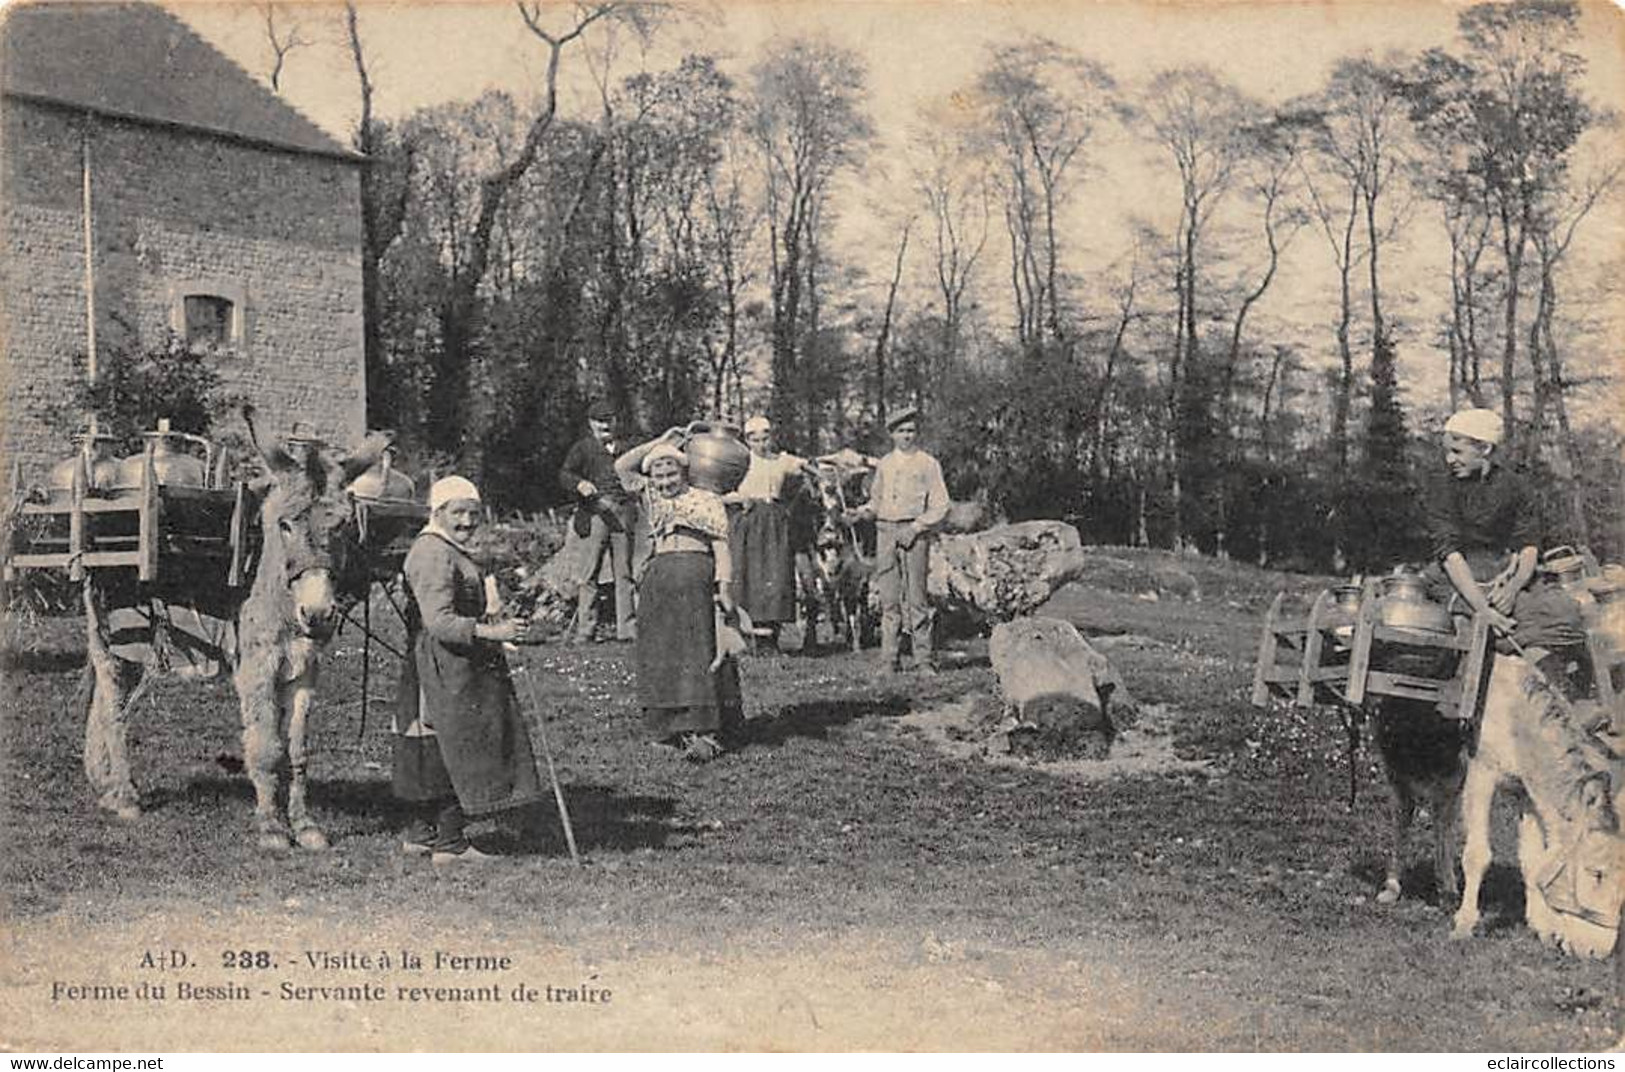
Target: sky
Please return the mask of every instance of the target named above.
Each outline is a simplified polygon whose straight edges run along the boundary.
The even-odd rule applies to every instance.
[[[838,254],[867,274],[873,304],[888,275],[902,218],[917,209],[901,146],[921,107],[971,82],[991,47],[1037,33],[1102,62],[1130,91],[1167,67],[1206,63],[1247,93],[1275,103],[1316,89],[1339,57],[1451,46],[1460,5],[1418,0],[1323,0],[1319,2],[996,2],[992,0],[829,0],[823,3],[720,0],[689,21],[663,29],[649,49],[623,38],[613,60],[612,77],[671,66],[686,51],[710,50],[740,79],[775,37],[817,34],[856,51],[870,66],[870,113],[882,137],[858,183],[840,196],[847,206],[834,242]],[[362,0],[361,27],[380,116],[395,119],[427,105],[472,99],[488,88],[507,89],[522,101],[535,101],[544,51],[510,3],[451,0],[432,4]],[[1127,216],[1145,215],[1171,232],[1178,202],[1169,169],[1150,144],[1120,130],[1102,137],[1064,239],[1070,262],[1081,267],[1086,286],[1099,284],[1128,247]],[[1445,357],[1434,345],[1432,324],[1448,295],[1448,250],[1432,206],[1418,205],[1407,237],[1438,231],[1390,260],[1385,288],[1402,332],[1401,358],[1413,403],[1440,405]],[[340,5],[308,1],[278,5],[278,17],[313,43],[290,54],[281,79],[284,97],[334,135],[346,141],[357,111],[357,85],[343,42]],[[1278,282],[1256,311],[1260,331],[1288,325],[1322,361],[1332,352],[1326,295],[1336,279],[1323,236],[1306,229],[1289,249]],[[171,0],[167,5],[250,72],[263,79],[271,68],[262,5],[202,0]],[[1609,2],[1585,5],[1580,50],[1589,63],[1585,89],[1596,102],[1625,103],[1625,13]],[[1595,214],[1573,257],[1577,277],[1593,278],[1625,250],[1625,209],[1617,200]],[[561,113],[591,119],[598,106],[584,51],[565,59]],[[911,269],[917,302],[926,300],[924,243],[916,243]],[[989,304],[1006,300],[997,289],[1003,274],[990,253],[986,276]],[[563,27],[571,6],[550,3],[547,16]],[[1625,342],[1606,357],[1625,369]]]

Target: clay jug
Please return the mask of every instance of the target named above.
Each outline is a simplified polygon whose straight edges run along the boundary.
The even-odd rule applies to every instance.
[[[1425,582],[1420,576],[1412,574],[1399,574],[1383,579],[1380,584],[1381,596],[1377,609],[1378,622],[1386,626],[1438,633],[1452,633],[1453,627],[1449,611],[1442,605],[1428,599]]]
[[[727,494],[736,490],[744,479],[749,468],[751,455],[747,445],[723,428],[715,429],[704,421],[689,425],[690,436],[684,447],[688,460],[689,482],[695,486],[719,494]]]

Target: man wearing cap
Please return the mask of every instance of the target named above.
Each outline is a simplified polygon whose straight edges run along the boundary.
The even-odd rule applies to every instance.
[[[909,633],[916,668],[927,673],[932,672],[932,616],[926,589],[931,533],[947,516],[949,497],[938,460],[918,447],[919,412],[914,406],[893,412],[886,424],[895,448],[877,463],[869,502],[854,512],[854,517],[875,519],[877,532],[875,580],[881,604],[881,662],[889,671],[898,669],[900,631]]]
[[[614,584],[617,640],[635,640],[634,591],[632,580],[630,534],[635,522],[636,504],[625,491],[613,468],[618,449],[614,429],[614,410],[607,402],[597,401],[588,408],[588,433],[572,445],[562,464],[559,478],[562,489],[578,501],[572,525],[580,569],[576,579],[579,585],[574,641],[581,644],[592,640],[596,624],[595,603],[606,550],[609,557]]]
[[[1445,475],[1436,481],[1424,502],[1433,563],[1429,571],[1435,596],[1485,616],[1493,628],[1525,649],[1542,648],[1539,668],[1572,698],[1584,687],[1584,629],[1578,605],[1556,584],[1535,582],[1540,532],[1535,502],[1521,473],[1502,463],[1497,453],[1505,435],[1501,417],[1492,410],[1468,407],[1453,414],[1444,426]]]

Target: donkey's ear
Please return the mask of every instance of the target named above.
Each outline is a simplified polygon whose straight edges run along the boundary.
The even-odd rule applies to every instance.
[[[262,451],[260,456],[270,474],[275,475],[285,475],[294,473],[299,471],[301,467],[298,461],[280,447],[273,446],[269,451]]]
[[[375,431],[368,433],[360,446],[339,462],[339,468],[342,474],[341,484],[346,485],[376,465],[393,442],[393,435],[386,432]]]
[[[256,410],[251,404],[244,403],[240,412],[247,430],[249,440],[257,454],[271,474],[286,474],[298,470],[300,464],[280,447],[274,446],[267,450],[260,443],[254,421]]]
[[[321,449],[313,447],[305,452],[303,463],[303,473],[316,495],[325,495],[328,491],[334,475],[330,468],[331,464]]]

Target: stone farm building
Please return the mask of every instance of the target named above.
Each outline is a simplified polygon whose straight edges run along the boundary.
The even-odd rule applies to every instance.
[[[300,419],[329,441],[347,443],[360,434],[365,420],[360,195],[361,157],[336,142],[164,9],[148,4],[51,3],[12,5],[0,21],[0,157],[4,247],[0,247],[0,373],[4,459],[20,459],[30,481],[72,448],[38,416],[42,403],[61,399],[74,373],[74,355],[86,353],[92,301],[99,359],[121,344],[157,345],[172,330],[197,345],[215,347],[225,380],[257,405],[264,431],[278,438]]]

